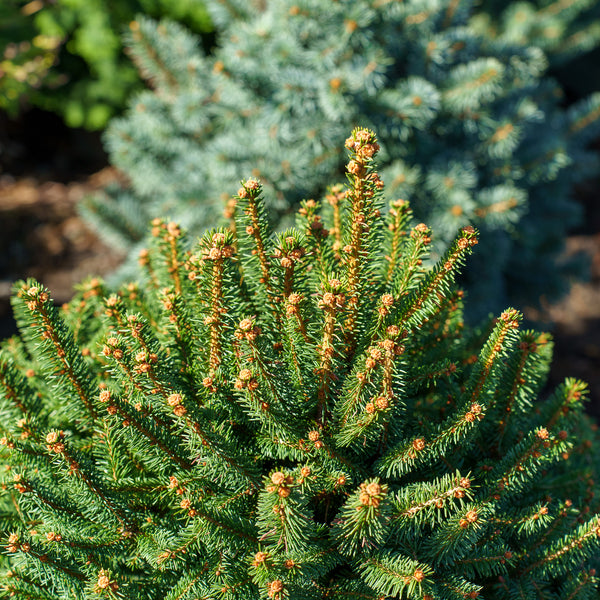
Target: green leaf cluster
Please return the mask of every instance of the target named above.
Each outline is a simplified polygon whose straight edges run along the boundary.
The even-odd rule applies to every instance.
[[[141,88],[139,74],[124,53],[121,37],[124,30],[139,12],[156,17],[167,17],[184,23],[198,33],[211,32],[211,22],[201,0],[130,0],[115,2],[104,0],[58,0],[54,2],[44,2],[40,0],[4,0],[0,9],[0,44],[4,53],[0,67],[3,75],[0,79],[0,108],[14,116],[28,103],[60,114],[69,127],[83,127],[93,130],[103,129],[111,117],[121,111],[131,93]]]
[[[56,309],[47,290],[33,280],[17,284],[13,301],[21,336],[4,342],[0,355],[0,506],[0,597],[28,599],[232,600],[389,599],[584,599],[597,597],[600,544],[598,434],[581,409],[587,388],[580,381],[568,380],[546,399],[541,393],[552,352],[549,335],[519,330],[520,313],[510,308],[480,331],[463,325],[462,296],[453,281],[478,239],[474,227],[463,227],[445,254],[430,267],[426,261],[432,242],[431,228],[413,221],[408,203],[396,201],[383,213],[383,185],[373,162],[380,147],[370,129],[355,129],[348,140],[347,186],[330,189],[327,212],[311,199],[299,209],[296,226],[278,235],[269,231],[261,185],[254,177],[244,181],[230,204],[230,226],[207,231],[188,252],[181,227],[158,217],[152,224],[152,246],[140,255],[146,277],[113,293],[97,278],[84,283],[71,303]]]

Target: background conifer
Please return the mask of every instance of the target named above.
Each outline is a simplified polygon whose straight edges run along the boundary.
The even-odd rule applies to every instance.
[[[261,186],[255,178],[244,181],[231,205],[231,227],[209,230],[188,253],[180,226],[157,218],[152,225],[153,246],[141,256],[148,282],[110,293],[98,279],[86,282],[70,304],[56,310],[47,290],[32,280],[18,284],[13,302],[22,335],[5,343],[0,356],[0,454],[5,465],[0,490],[0,524],[4,553],[0,578],[4,597],[58,599],[346,599],[562,598],[597,598],[596,571],[600,547],[597,432],[582,412],[586,385],[569,379],[545,400],[538,397],[550,362],[551,342],[548,335],[519,330],[520,313],[508,308],[487,329],[473,330],[463,325],[461,296],[452,281],[477,240],[477,232],[467,225],[432,268],[423,266],[433,240],[429,226],[412,223],[408,203],[396,200],[383,217],[383,186],[372,161],[379,148],[372,131],[357,128],[345,142],[350,154],[347,188],[335,190],[324,215],[313,199],[301,206],[296,227],[274,235],[268,228]]]
[[[548,59],[540,48],[509,36],[481,33],[472,25],[473,7],[468,0],[412,0],[393,2],[290,0],[260,3],[237,0],[225,3],[210,0],[206,4],[220,33],[214,54],[205,57],[196,38],[174,23],[140,19],[127,42],[134,60],[152,88],[138,96],[125,117],[113,122],[105,138],[112,162],[127,174],[132,185],[128,190],[114,189],[87,205],[86,215],[106,237],[129,248],[142,245],[148,219],[167,214],[195,233],[217,222],[229,188],[249,173],[260,176],[270,214],[276,221],[304,198],[322,199],[334,172],[342,176],[344,157],[338,150],[348,130],[359,123],[375,128],[380,136],[382,173],[390,199],[409,199],[418,218],[433,226],[435,257],[445,251],[459,226],[471,224],[485,232],[488,247],[477,253],[465,283],[472,298],[470,311],[485,315],[489,309],[499,310],[508,303],[538,302],[539,294],[556,295],[577,264],[558,262],[566,231],[578,221],[579,211],[571,196],[574,183],[597,167],[597,156],[587,151],[587,144],[599,129],[600,95],[587,98],[565,110],[560,87],[546,75]]]
[[[497,35],[528,45],[533,45],[544,50],[554,68],[571,63],[576,58],[597,48],[600,40],[600,6],[593,0],[542,0],[507,2],[500,0],[482,0],[473,21],[479,26],[485,26],[485,30],[488,34]]]

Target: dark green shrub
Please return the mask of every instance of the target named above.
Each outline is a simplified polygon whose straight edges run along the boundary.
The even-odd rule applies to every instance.
[[[297,228],[269,236],[259,182],[249,178],[238,191],[234,229],[211,229],[187,255],[180,227],[157,218],[153,223],[154,247],[141,258],[150,279],[109,296],[99,280],[89,281],[67,307],[55,309],[46,290],[33,281],[19,283],[13,303],[23,337],[7,342],[0,359],[0,454],[6,464],[0,496],[5,568],[1,579],[5,597],[56,599],[240,599],[389,599],[537,598],[588,599],[597,597],[596,566],[600,549],[597,434],[581,411],[586,385],[569,379],[545,400],[538,397],[551,357],[550,337],[519,329],[520,313],[509,308],[484,332],[463,326],[461,297],[452,280],[478,238],[474,228],[466,226],[432,269],[422,266],[431,244],[431,230],[422,223],[409,228],[409,205],[395,201],[387,217],[381,216],[381,182],[371,161],[378,147],[371,131],[355,130],[346,145],[351,151],[348,188],[337,196],[329,223],[311,200],[300,209]]]

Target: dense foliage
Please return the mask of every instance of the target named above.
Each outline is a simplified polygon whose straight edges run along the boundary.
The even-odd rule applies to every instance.
[[[201,0],[122,0],[115,2],[108,0],[57,0],[50,2],[19,0],[3,0],[0,7],[0,46],[3,50],[0,66],[0,108],[12,115],[17,114],[24,105],[35,105],[61,114],[69,126],[99,129],[105,127],[109,118],[122,110],[129,95],[140,87],[140,79],[135,68],[124,54],[121,39],[123,31],[139,12],[157,17],[168,17],[184,23],[197,32],[210,32],[211,24]]]
[[[572,60],[597,48],[600,41],[600,5],[594,0],[536,0],[509,2],[502,0],[481,0],[473,20],[490,34],[541,48],[549,58],[553,66],[564,65]]]
[[[509,2],[502,0],[481,0],[477,5],[477,10],[470,22],[481,35],[499,38],[509,43],[515,42],[537,47],[543,50],[549,61],[549,73],[556,77],[565,91],[569,102],[579,99],[600,90],[600,3],[595,0],[537,0]]]
[[[382,184],[372,161],[379,147],[372,132],[359,128],[349,139],[348,186],[333,190],[323,211],[314,200],[303,203],[295,229],[269,234],[260,183],[246,179],[231,206],[231,227],[209,230],[188,254],[179,225],[156,218],[152,225],[153,247],[140,255],[148,280],[111,295],[97,279],[85,283],[74,301],[57,311],[47,290],[32,280],[17,285],[14,306],[22,336],[6,342],[0,356],[0,454],[5,465],[0,490],[0,524],[4,549],[1,596],[25,599],[296,599],[384,600],[394,598],[589,599],[597,597],[600,538],[597,432],[581,411],[586,385],[569,379],[546,400],[539,397],[551,356],[550,336],[519,329],[520,313],[508,308],[486,330],[474,331],[462,324],[462,295],[454,288],[454,277],[477,241],[477,232],[467,225],[432,269],[423,266],[433,239],[428,225],[412,223],[408,203],[394,200],[387,216],[382,215]]]
[[[112,162],[127,174],[132,186],[127,190],[113,189],[87,205],[86,216],[105,237],[130,249],[142,244],[149,218],[168,214],[195,234],[216,223],[228,190],[249,173],[261,177],[270,213],[276,222],[305,198],[321,199],[336,172],[343,178],[343,154],[338,150],[348,130],[357,125],[374,127],[380,136],[382,173],[390,198],[409,199],[418,218],[428,222],[436,232],[434,243],[437,257],[448,247],[458,226],[478,226],[490,241],[476,260],[465,284],[472,298],[470,311],[487,316],[489,309],[499,310],[508,302],[522,304],[558,294],[578,265],[559,261],[566,231],[578,221],[580,211],[571,197],[574,183],[598,166],[597,156],[585,147],[600,126],[600,94],[563,109],[561,88],[545,75],[548,61],[542,50],[507,36],[481,33],[471,25],[472,5],[468,0],[412,0],[397,2],[291,0],[258,2],[208,0],[206,4],[220,32],[217,49],[206,57],[198,47],[198,40],[176,24],[140,19],[127,42],[141,72],[153,87],[137,96],[125,118],[114,120],[105,137]]]

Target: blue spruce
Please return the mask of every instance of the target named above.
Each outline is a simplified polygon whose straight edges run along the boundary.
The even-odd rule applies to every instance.
[[[87,205],[86,214],[104,234],[134,253],[143,243],[148,220],[168,214],[195,235],[218,222],[229,193],[248,172],[261,178],[270,216],[281,228],[289,224],[291,210],[303,199],[323,199],[333,178],[342,181],[344,157],[339,148],[350,128],[359,125],[377,129],[381,146],[381,171],[389,199],[409,200],[417,217],[435,230],[434,255],[442,255],[459,227],[470,224],[482,229],[486,242],[474,257],[473,268],[463,282],[472,298],[471,316],[482,316],[509,303],[537,303],[541,295],[554,298],[565,286],[568,276],[582,271],[580,262],[559,260],[567,231],[579,221],[580,211],[572,197],[574,184],[598,167],[597,155],[587,150],[587,144],[600,129],[600,93],[563,110],[561,88],[546,75],[548,60],[542,49],[509,36],[480,33],[471,23],[473,4],[467,0],[347,1],[292,0],[252,2],[237,0],[225,2],[205,2],[220,32],[214,54],[204,55],[196,39],[177,24],[141,18],[134,24],[127,42],[134,60],[151,88],[137,96],[126,115],[112,123],[105,138],[112,162],[129,176],[130,188],[114,188]]]

